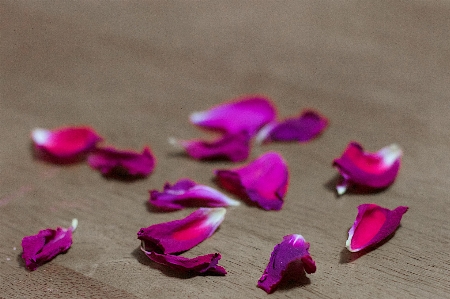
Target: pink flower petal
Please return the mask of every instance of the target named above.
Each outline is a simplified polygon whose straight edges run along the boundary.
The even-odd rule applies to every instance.
[[[137,235],[139,240],[143,241],[143,249],[149,251],[155,251],[158,253],[168,254],[179,253],[190,249],[211,236],[219,226],[223,220],[226,212],[226,208],[201,208],[182,219],[153,225],[146,228],[141,228]]]
[[[197,112],[193,113],[190,117],[191,122],[199,126],[209,129],[216,130],[230,134],[234,134],[246,131],[251,137],[264,125],[275,119],[276,113],[274,106],[269,99],[263,96],[255,95],[250,95],[233,100],[233,101],[218,105],[206,111]]]
[[[287,119],[279,123],[275,122],[270,123],[261,129],[256,138],[258,143],[272,141],[290,141],[307,142],[321,134],[328,124],[328,120],[315,111],[309,110],[305,110],[299,117]]]
[[[182,179],[172,186],[168,183],[165,184],[163,192],[160,192],[156,190],[151,190],[149,203],[159,208],[173,210],[182,209],[185,207],[197,206],[210,207],[215,207],[236,206],[240,203],[228,197],[215,189],[208,186],[198,184],[192,180],[186,179]]]
[[[350,252],[356,252],[376,244],[383,240],[393,233],[398,227],[402,218],[403,214],[407,212],[408,207],[404,206],[400,206],[393,210],[392,211],[386,208],[381,207],[375,204],[363,204],[358,206],[358,213],[355,221],[349,232],[349,236],[346,242],[346,246]]]
[[[49,155],[54,158],[65,159],[73,159],[94,149],[96,143],[103,139],[91,128],[87,127],[65,127],[59,129],[49,130],[38,128],[33,130],[31,134],[32,139],[37,149]]]
[[[352,141],[347,147],[341,157],[333,161],[333,166],[335,166],[343,177],[343,182],[336,187],[339,195],[344,194],[349,185],[355,185],[373,188],[384,188],[392,184],[396,177],[400,167],[402,151],[398,145],[394,144],[383,148],[375,153],[365,152],[360,144]]]
[[[301,261],[305,272],[309,274],[316,272],[316,266],[314,261],[310,255],[308,249],[309,251],[310,244],[304,240],[303,236],[296,234],[292,234],[284,237],[282,242],[276,245],[271,255],[270,260],[263,274],[258,282],[258,287],[259,287],[268,293],[272,293],[276,288],[280,282],[289,265],[290,264],[296,261]]]
[[[98,148],[89,154],[88,158],[88,162],[91,167],[98,170],[104,175],[113,174],[118,174],[134,176],[147,176],[153,171],[156,161],[149,148],[145,147],[141,154],[131,151],[122,151],[109,147],[104,148]]]
[[[248,157],[250,150],[250,136],[245,132],[241,132],[236,134],[226,134],[211,142],[197,139],[193,140],[186,140],[178,141],[174,139],[168,140],[174,145],[179,146],[185,150],[189,156],[195,159],[200,160],[223,159],[227,159],[233,162],[243,161]]]
[[[229,170],[216,170],[215,172],[219,185],[228,190],[242,197],[246,197],[257,204],[265,210],[280,210],[284,202],[284,197],[287,191],[289,176],[287,165],[281,156],[275,152],[269,152],[262,155],[246,166]]]
[[[75,218],[72,222],[72,226],[68,228],[64,228],[58,227],[56,230],[50,229],[41,230],[37,235],[27,236],[22,239],[22,246],[23,250],[22,257],[25,262],[26,267],[31,271],[37,270],[37,267],[51,260],[59,254],[67,251],[71,247],[72,241],[72,233],[76,228],[78,222]]]

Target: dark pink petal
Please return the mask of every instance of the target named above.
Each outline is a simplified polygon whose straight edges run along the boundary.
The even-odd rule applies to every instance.
[[[59,129],[49,130],[38,128],[33,130],[31,134],[32,139],[37,149],[42,151],[54,158],[65,159],[71,159],[88,152],[95,148],[96,143],[103,139],[91,128],[87,127],[65,127]]]
[[[246,197],[256,203],[265,210],[280,210],[284,202],[284,198],[288,187],[289,175],[287,166],[281,155],[275,152],[269,152],[262,155],[246,166],[229,170],[216,170],[215,172],[219,185],[228,190],[242,197]]]
[[[190,117],[191,122],[204,128],[215,130],[230,134],[234,134],[242,132],[247,132],[251,137],[264,125],[275,119],[276,113],[274,106],[269,99],[263,96],[255,95],[250,95],[216,106],[206,111],[197,112],[193,113]]]
[[[305,272],[309,274],[316,272],[316,266],[314,261],[310,255],[308,249],[309,251],[310,244],[304,240],[303,236],[296,234],[292,234],[284,237],[282,242],[276,245],[271,255],[270,260],[263,274],[258,282],[258,287],[259,287],[268,293],[272,293],[276,288],[290,264],[297,261],[301,261]]]
[[[198,206],[209,207],[216,207],[235,206],[239,205],[239,202],[232,199],[215,189],[208,186],[198,184],[192,180],[186,179],[182,179],[172,186],[168,183],[165,184],[163,192],[160,192],[156,190],[151,190],[149,203],[159,208],[173,210],[182,209],[186,207]]]
[[[386,208],[381,207],[375,204],[363,204],[358,206],[358,213],[355,222],[348,232],[349,236],[346,242],[346,246],[350,252],[356,252],[376,244],[383,240],[393,233],[398,227],[402,218],[403,214],[407,212],[408,207],[404,206],[400,206],[393,210],[392,211]]]
[[[395,144],[385,147],[375,153],[365,152],[360,144],[352,141],[347,147],[341,157],[333,161],[333,166],[337,168],[343,178],[343,182],[337,186],[337,191],[339,195],[343,194],[347,190],[348,186],[353,185],[375,188],[384,188],[392,184],[396,177],[400,167],[402,152],[401,148]]]
[[[213,141],[206,141],[197,139],[193,140],[184,140],[178,141],[174,139],[168,140],[174,145],[179,146],[185,150],[190,157],[200,160],[222,159],[226,159],[234,162],[242,161],[248,158],[250,150],[250,137],[246,131],[234,134],[226,134]]]
[[[146,228],[141,228],[137,235],[139,240],[143,241],[143,249],[149,251],[155,251],[158,253],[168,254],[179,253],[190,249],[211,236],[219,226],[223,220],[226,212],[226,208],[201,208],[182,219],[153,225]]]
[[[287,119],[279,123],[275,122],[270,123],[261,129],[256,138],[259,143],[270,141],[292,141],[307,142],[321,134],[328,124],[328,120],[316,112],[311,110],[306,110],[299,117]]]
[[[72,226],[68,228],[64,228],[58,227],[56,230],[50,229],[41,230],[37,235],[27,236],[22,239],[22,246],[23,250],[22,257],[25,262],[26,267],[31,271],[36,270],[37,267],[51,260],[60,253],[64,253],[71,247],[72,241],[72,233],[76,228],[78,222],[75,218],[72,222]]]
[[[89,154],[88,158],[88,162],[91,167],[98,170],[103,174],[106,175],[115,173],[120,174],[134,176],[147,176],[153,171],[156,161],[149,148],[145,147],[141,153],[137,153],[132,151],[122,151],[109,147],[104,148],[98,148]]]

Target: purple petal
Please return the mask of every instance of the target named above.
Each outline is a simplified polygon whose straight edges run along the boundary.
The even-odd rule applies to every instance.
[[[72,222],[72,226],[68,228],[64,228],[58,227],[56,230],[50,229],[41,230],[37,235],[27,236],[22,239],[22,246],[23,250],[22,257],[25,262],[26,267],[31,271],[37,270],[37,267],[51,260],[59,254],[67,251],[71,247],[72,241],[72,233],[75,229],[77,225],[77,221],[75,218]]]
[[[160,192],[156,190],[151,190],[149,203],[159,208],[173,210],[182,209],[186,207],[198,206],[209,207],[216,207],[235,206],[239,205],[239,202],[232,199],[220,192],[208,186],[198,184],[195,182],[188,179],[182,179],[172,186],[168,183],[165,184],[163,192]]]
[[[310,244],[303,239],[302,235],[292,234],[284,237],[282,242],[276,245],[271,255],[270,260],[263,274],[258,282],[258,287],[259,287],[268,293],[272,293],[280,282],[287,270],[289,265],[290,264],[296,261],[301,261],[305,272],[309,274],[316,272],[316,266],[314,261],[310,255],[308,249],[309,251]]]
[[[98,148],[88,155],[88,162],[91,167],[98,170],[104,175],[113,174],[113,173],[118,174],[134,176],[147,176],[152,172],[156,164],[156,160],[148,147],[144,148],[141,154],[130,151],[122,151],[109,147],[104,148]]]
[[[141,228],[137,235],[139,240],[143,241],[143,249],[150,251],[155,251],[159,253],[168,254],[179,253],[190,249],[211,236],[219,226],[223,220],[226,212],[226,208],[201,208],[182,219],[153,225],[146,228]]]
[[[246,166],[229,170],[216,170],[217,181],[222,187],[242,197],[248,198],[266,210],[280,210],[284,202],[284,198],[288,187],[289,175],[287,166],[281,155],[275,152],[269,152],[262,155]]]

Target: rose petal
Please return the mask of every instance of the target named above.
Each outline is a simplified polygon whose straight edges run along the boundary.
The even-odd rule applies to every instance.
[[[284,197],[287,191],[289,177],[287,165],[281,156],[275,152],[269,152],[262,155],[246,166],[229,170],[216,170],[215,172],[219,185],[228,190],[242,197],[247,197],[265,210],[280,210],[284,202]]]
[[[153,225],[146,228],[141,228],[137,235],[139,240],[143,241],[143,248],[148,251],[154,251],[166,254],[179,253],[190,249],[211,236],[219,226],[223,220],[226,212],[226,208],[201,208],[182,219]]]
[[[250,136],[245,132],[241,132],[236,134],[225,134],[212,142],[197,139],[193,140],[183,140],[179,141],[175,139],[169,139],[169,142],[174,145],[180,147],[186,151],[188,155],[197,160],[222,159],[226,159],[235,162],[243,161],[248,157],[250,150]]]
[[[64,159],[73,159],[92,150],[95,146],[97,142],[101,141],[102,139],[92,128],[86,127],[65,127],[59,129],[49,130],[38,128],[34,129],[31,134],[32,139],[37,149],[55,158]]]
[[[23,250],[22,257],[26,266],[30,271],[34,271],[39,266],[51,260],[59,254],[67,251],[71,247],[72,241],[72,233],[76,228],[78,222],[75,218],[72,222],[72,226],[68,228],[64,228],[58,227],[56,230],[50,229],[41,230],[37,235],[27,236],[22,239],[22,246]]]
[[[299,117],[287,119],[279,123],[275,122],[270,123],[261,129],[255,140],[259,143],[271,141],[292,141],[307,142],[321,134],[328,124],[328,120],[315,111],[309,110],[305,110]]]
[[[258,287],[259,287],[268,293],[272,293],[280,282],[289,265],[294,262],[300,260],[306,273],[310,274],[316,272],[316,266],[314,261],[309,254],[309,250],[310,244],[300,235],[296,234],[292,234],[284,237],[282,242],[276,245],[271,255],[270,260],[263,274],[258,282]]]
[[[149,203],[159,208],[173,210],[182,209],[186,207],[198,206],[209,207],[215,207],[236,206],[240,203],[228,197],[215,189],[205,185],[201,185],[189,179],[182,179],[172,186],[168,183],[165,184],[163,192],[160,192],[156,190],[150,190],[150,196]]]
[[[204,128],[221,131],[230,134],[234,134],[242,132],[247,132],[251,137],[265,124],[275,119],[276,113],[274,106],[269,99],[263,96],[254,95],[250,95],[216,106],[208,110],[199,112],[194,112],[190,117],[191,122]]]
[[[348,186],[353,184],[373,188],[384,188],[392,184],[396,177],[400,167],[402,152],[401,148],[395,144],[385,147],[375,153],[365,152],[360,144],[352,141],[347,147],[341,157],[333,161],[333,166],[335,166],[343,177],[343,182],[337,185],[337,190],[339,195],[343,194],[347,190]]]
[[[403,214],[407,212],[408,207],[404,206],[400,206],[393,210],[392,211],[386,208],[381,207],[375,204],[363,204],[358,206],[358,213],[355,222],[348,232],[349,236],[346,242],[346,246],[350,252],[356,252],[378,243],[386,238],[396,230],[400,224]]]
[[[141,154],[131,151],[123,151],[110,147],[98,148],[89,154],[88,158],[88,162],[91,167],[98,170],[103,174],[106,175],[115,173],[118,174],[134,176],[147,176],[153,171],[156,161],[149,148],[145,147]]]

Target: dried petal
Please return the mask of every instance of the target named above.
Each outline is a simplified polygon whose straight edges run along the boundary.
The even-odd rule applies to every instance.
[[[376,244],[383,240],[393,233],[398,227],[402,218],[403,214],[407,212],[408,207],[404,206],[400,206],[393,210],[392,211],[386,208],[381,207],[375,204],[363,204],[358,206],[358,213],[355,222],[348,232],[349,236],[346,242],[346,246],[350,252],[356,252]]]
[[[208,110],[199,112],[194,112],[190,117],[191,122],[204,128],[215,130],[230,134],[234,134],[242,132],[247,132],[251,137],[264,125],[275,119],[276,113],[274,106],[269,99],[263,96],[254,95],[250,95],[216,106]]]
[[[377,153],[364,152],[363,147],[356,142],[352,142],[347,147],[341,157],[333,161],[333,166],[335,166],[343,177],[343,182],[337,185],[338,195],[342,195],[350,185],[355,185],[372,188],[384,188],[392,184],[396,177],[400,167],[402,152],[401,148],[395,144],[382,148]]]
[[[37,270],[37,267],[51,260],[59,254],[67,251],[71,247],[72,241],[72,233],[76,228],[78,222],[75,218],[72,222],[72,226],[68,228],[64,228],[58,227],[56,230],[52,229],[41,230],[37,235],[27,236],[22,239],[22,246],[23,250],[22,257],[25,262],[26,267],[31,271]]]
[[[98,148],[89,154],[88,158],[88,162],[91,167],[98,170],[104,175],[117,174],[133,176],[147,176],[153,171],[156,161],[149,148],[145,147],[141,154],[131,151],[121,151],[111,147],[106,147],[104,148]]]
[[[159,208],[173,210],[182,209],[185,207],[197,206],[210,207],[215,207],[236,206],[240,203],[228,197],[215,189],[205,185],[201,185],[189,179],[182,179],[172,186],[168,183],[165,184],[163,192],[160,192],[156,190],[151,190],[149,203]]]
[[[288,185],[289,175],[287,166],[281,155],[275,152],[269,152],[262,155],[246,166],[229,170],[216,170],[217,181],[222,187],[242,197],[245,197],[256,203],[265,210],[280,210],[284,202],[284,197],[287,191]]]
[[[258,287],[259,287],[268,293],[272,293],[276,288],[288,268],[289,264],[300,260],[302,263],[304,271],[309,274],[316,272],[316,266],[314,261],[308,252],[310,245],[301,235],[293,234],[283,237],[283,241],[275,246],[270,258],[270,260],[263,274],[258,282]]]
[[[139,240],[143,241],[143,248],[147,251],[154,251],[158,253],[168,254],[179,253],[190,249],[211,236],[219,226],[223,220],[226,212],[226,208],[201,208],[182,219],[153,225],[146,228],[141,228],[137,235]]]
[[[309,110],[305,110],[299,117],[287,119],[281,122],[272,122],[263,127],[257,135],[256,140],[259,143],[271,141],[290,141],[307,142],[321,134],[328,124],[328,120],[315,111]]]

